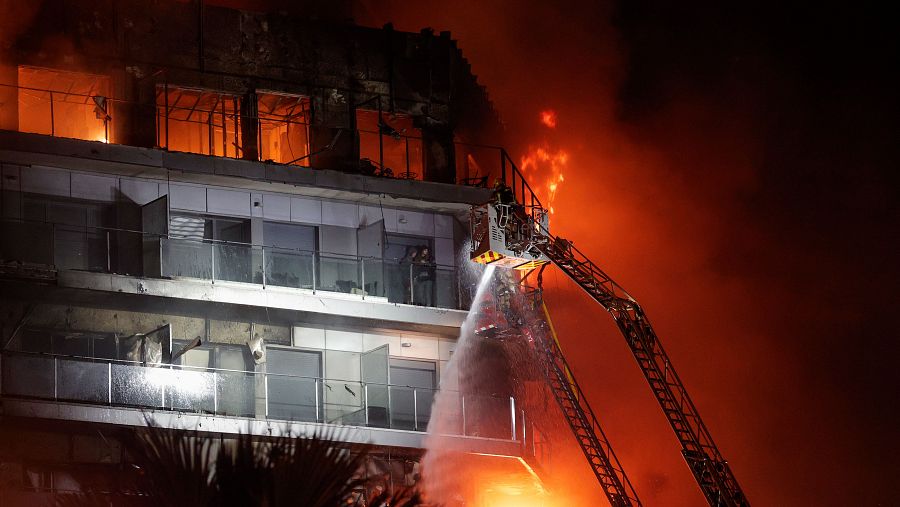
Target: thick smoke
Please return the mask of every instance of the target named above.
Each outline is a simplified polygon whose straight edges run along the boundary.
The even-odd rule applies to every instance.
[[[545,108],[558,112],[556,133],[570,153],[569,169],[556,200],[552,227],[595,259],[643,304],[704,419],[752,502],[763,505],[890,504],[900,493],[888,478],[900,474],[896,457],[898,414],[886,395],[900,386],[890,362],[896,355],[896,324],[889,316],[896,304],[898,203],[898,84],[896,44],[884,13],[760,4],[712,4],[692,9],[682,5],[633,2],[597,6],[592,2],[432,2],[369,4],[372,26],[392,20],[399,29],[416,31],[424,25],[453,32],[507,123],[511,152],[519,154],[542,138],[545,127],[534,121]],[[546,298],[570,360],[639,494],[646,503],[677,506],[703,503],[669,428],[609,318],[559,273],[548,275]]]

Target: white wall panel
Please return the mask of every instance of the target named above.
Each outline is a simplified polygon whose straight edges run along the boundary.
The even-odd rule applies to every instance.
[[[341,351],[325,350],[325,377],[329,379],[337,379],[349,381],[358,381],[360,377],[360,354]],[[355,396],[340,388],[341,382],[329,382],[331,389],[326,389],[324,393],[326,403],[343,404],[351,405],[360,403],[360,384],[348,384],[349,388],[354,392]]]
[[[293,346],[298,347],[318,349],[325,349],[325,330],[322,328],[295,326],[293,329]]]
[[[250,192],[209,188],[207,190],[207,211],[212,214],[219,214],[248,217],[251,216],[251,201]]]
[[[454,266],[456,261],[454,253],[453,239],[439,238],[435,238],[435,263],[442,265]]]
[[[360,206],[360,224],[367,225],[378,221],[384,219],[385,223],[385,230],[388,232],[397,232],[397,224],[398,210],[390,208],[383,208],[379,206]]]
[[[438,343],[439,349],[439,359],[442,361],[448,361],[451,359],[452,353],[455,349],[457,345],[457,340],[453,340],[442,338],[440,338]]]
[[[250,199],[251,203],[251,217],[262,218],[263,216],[263,194],[259,193],[251,193]]]
[[[290,220],[296,222],[301,222],[311,224],[322,224],[322,204],[320,200],[295,197],[290,197]]]
[[[35,166],[30,167],[23,167],[21,170],[21,191],[25,192],[70,197],[70,173],[64,170]]]
[[[5,190],[10,191],[20,191],[20,185],[21,181],[20,172],[20,166],[9,164],[2,164],[2,180],[0,180],[0,187]]]
[[[119,184],[123,198],[133,201],[136,204],[141,206],[155,200],[159,195],[159,186],[156,181],[144,180],[139,179],[121,178]]]
[[[349,352],[362,352],[363,348],[363,333],[360,332],[325,329],[325,348],[331,350],[337,350]]]
[[[401,337],[399,333],[394,334],[382,333],[363,333],[363,351],[370,351],[385,344],[389,345],[389,355],[398,356],[400,355],[401,343]]]
[[[202,212],[207,212],[206,201],[206,188],[198,186],[194,186],[175,184],[169,184],[169,202],[172,209],[186,210]]]
[[[408,211],[398,211],[398,232],[406,234],[411,234],[421,236],[434,236],[434,223],[433,214],[427,213]]]
[[[357,255],[357,230],[349,228],[323,225],[319,227],[319,247],[321,252],[351,255]]]
[[[329,201],[322,201],[322,225],[329,225],[354,228],[359,226],[358,204]]]
[[[289,196],[270,194],[264,194],[262,198],[262,207],[263,217],[267,219],[287,222],[291,220],[291,200]]]
[[[454,219],[450,215],[436,214],[435,213],[434,218],[435,236],[441,238],[453,238],[454,228]]]
[[[77,198],[108,202],[112,202],[116,200],[118,189],[118,180],[114,177],[103,176],[73,172],[71,175],[71,197]]]
[[[408,342],[409,346],[401,346],[400,356],[410,358],[430,359],[435,360],[439,359],[439,339],[436,337],[429,337],[418,335],[403,334],[401,337],[401,344]]]

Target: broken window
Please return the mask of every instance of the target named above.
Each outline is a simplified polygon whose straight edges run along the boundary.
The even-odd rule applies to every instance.
[[[423,153],[422,134],[419,128],[414,127],[412,117],[400,114],[382,113],[380,122],[378,111],[357,110],[357,123],[359,134],[359,145],[360,167],[365,172],[409,179],[423,179]]]
[[[269,160],[279,163],[309,166],[309,138],[310,102],[308,97],[270,92],[261,92],[257,94],[258,99],[259,129],[259,160]]]
[[[109,142],[111,118],[109,97],[110,85],[108,77],[84,73],[24,66],[19,66],[18,71],[18,131],[96,141]]]
[[[158,86],[156,95],[157,115],[157,145],[171,151],[175,151],[236,158],[241,157],[240,106],[240,100],[237,96],[215,91],[167,86]]]

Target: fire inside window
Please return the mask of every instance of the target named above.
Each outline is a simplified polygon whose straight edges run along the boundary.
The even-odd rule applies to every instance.
[[[110,83],[107,77],[84,73],[24,66],[19,66],[18,71],[18,131],[95,141],[110,142],[111,128],[110,103],[109,99]]]
[[[370,165],[370,170],[377,174],[402,178],[422,180],[423,176],[423,154],[421,130],[413,126],[412,118],[405,115],[382,113],[380,122],[378,111],[361,110],[357,111],[357,124],[359,132],[359,153],[361,166]]]
[[[300,96],[283,94],[274,92],[258,92],[259,136],[259,160],[269,160],[279,163],[309,166],[309,136],[310,102],[309,98]]]
[[[169,86],[157,86],[156,100],[157,110],[157,145],[172,151],[176,151],[237,158],[241,155],[240,105],[238,96],[214,91]]]

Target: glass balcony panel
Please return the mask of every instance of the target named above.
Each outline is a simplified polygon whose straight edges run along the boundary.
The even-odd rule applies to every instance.
[[[299,252],[266,247],[265,252],[266,270],[266,284],[275,286],[313,289],[313,254],[309,252]]]
[[[214,279],[219,280],[250,283],[255,281],[261,282],[262,267],[261,263],[262,257],[260,252],[255,253],[253,248],[249,245],[243,245],[219,243],[213,243],[214,264]]]
[[[390,391],[390,427],[394,429],[411,430],[416,429],[416,420],[415,415],[416,409],[415,405],[416,397],[415,388],[400,386],[391,386]]]
[[[436,390],[432,389],[416,388],[416,410],[417,430],[422,432],[426,430],[430,421],[432,408],[436,394]]]
[[[53,265],[53,242],[52,225],[45,223],[10,221],[3,221],[1,231],[4,241],[0,242],[0,259],[7,261],[17,261],[36,264]]]
[[[319,274],[318,289],[335,292],[354,293],[359,293],[360,287],[360,282],[359,263],[355,257],[344,257],[324,255],[319,255]]]
[[[320,390],[321,383],[314,379],[308,378],[277,375],[268,375],[268,413],[270,418],[280,419],[292,421],[317,422],[319,418],[319,413],[318,405],[323,396]]]
[[[54,361],[53,357],[10,354],[4,354],[2,360],[2,391],[4,395],[43,398],[54,399]]]
[[[198,413],[215,413],[216,380],[214,372],[188,369],[172,369],[171,380],[166,386],[166,397],[165,401],[168,409]]]
[[[395,260],[385,260],[383,263],[383,269],[386,294],[390,302],[395,303],[410,304],[412,296],[411,292],[412,282],[412,264],[402,264]]]
[[[468,395],[464,397],[465,409],[465,436],[469,436],[487,438],[510,439],[512,435],[512,421],[510,401],[508,397],[499,397]]]
[[[57,225],[54,230],[54,251],[55,255],[54,264],[59,269],[105,271],[107,266],[107,253],[106,234],[102,230],[86,228]]]
[[[458,298],[456,270],[452,267],[438,266],[435,273],[435,306],[442,308],[447,308],[454,309],[458,308]]]
[[[336,424],[366,426],[365,398],[365,390],[363,384],[359,382],[332,380],[325,379],[323,383],[324,402],[323,406],[325,423]],[[387,425],[386,415],[381,417],[384,421],[384,426]]]
[[[112,373],[112,403],[118,405],[155,408],[163,406],[163,390],[168,380],[171,370],[161,368],[147,367],[129,364],[118,364],[114,363],[111,367]]]
[[[381,297],[385,297],[386,295],[384,276],[384,261],[381,259],[362,259],[363,272],[364,278],[364,289],[367,295]]]
[[[63,400],[82,401],[100,403],[105,403],[109,401],[109,364],[105,362],[98,362],[75,360],[59,358],[57,365],[57,398]]]
[[[161,262],[161,275],[165,277],[185,277],[205,279],[211,279],[212,273],[212,244],[199,241],[174,238],[161,238],[162,257]]]
[[[216,388],[218,401],[217,414],[244,417],[256,417],[256,389],[255,374],[247,372],[216,371]]]

